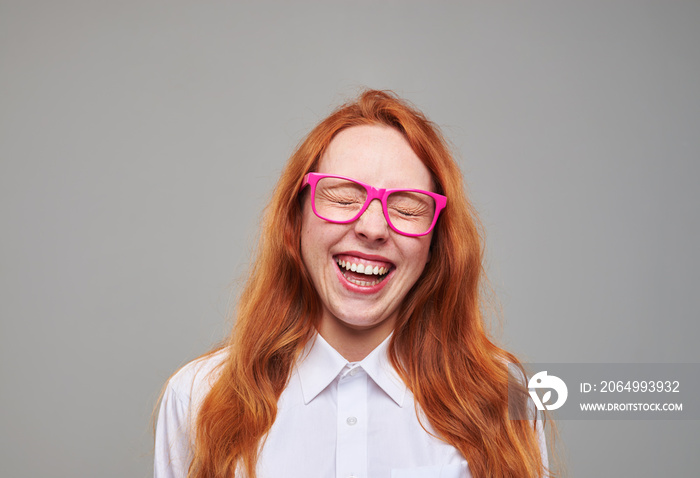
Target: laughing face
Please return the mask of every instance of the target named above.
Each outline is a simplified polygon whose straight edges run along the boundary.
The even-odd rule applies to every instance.
[[[428,260],[432,233],[418,237],[409,237],[396,233],[388,226],[379,200],[374,200],[360,218],[349,224],[330,223],[316,216],[311,208],[311,199],[308,195],[304,198],[301,246],[303,259],[323,306],[322,316],[319,322],[319,333],[337,350],[349,360],[360,360],[389,335],[394,327],[400,305],[421,274]],[[401,133],[388,126],[352,126],[337,134],[320,160],[317,172],[348,177],[381,188],[402,188],[435,191],[429,171],[413,151]]]

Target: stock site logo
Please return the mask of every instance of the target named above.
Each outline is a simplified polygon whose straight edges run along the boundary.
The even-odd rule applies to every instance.
[[[542,371],[532,376],[528,383],[529,393],[538,410],[555,410],[561,407],[565,402],[568,396],[568,390],[566,385],[563,380],[553,375],[547,375],[547,371]],[[548,403],[552,397],[552,388],[557,394],[557,401],[549,405]],[[541,401],[536,389],[549,389],[543,394]]]

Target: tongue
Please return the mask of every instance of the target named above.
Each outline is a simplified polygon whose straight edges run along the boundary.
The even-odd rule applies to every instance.
[[[350,271],[348,270],[344,270],[343,272],[345,276],[345,277],[350,278],[354,280],[358,280],[367,281],[367,282],[372,281],[378,278],[380,276],[371,275],[367,275],[363,273],[359,273]]]

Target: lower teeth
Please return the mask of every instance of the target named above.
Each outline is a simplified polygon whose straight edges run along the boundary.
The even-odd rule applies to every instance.
[[[344,274],[343,274],[346,279],[350,282],[356,285],[363,286],[373,286],[377,284],[383,280],[385,276],[383,276],[375,280],[370,282],[366,281],[358,280],[348,277]]]

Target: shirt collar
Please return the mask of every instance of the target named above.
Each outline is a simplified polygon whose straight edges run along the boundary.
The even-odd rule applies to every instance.
[[[341,372],[350,363],[344,358],[317,333],[307,344],[299,362],[297,368],[301,382],[302,392],[305,404],[307,404],[326,388]],[[370,377],[398,406],[402,407],[406,390],[406,386],[390,362],[387,354],[388,346],[391,336],[389,336],[366,357],[356,365],[361,367]]]
[[[402,407],[406,391],[406,385],[390,362],[388,355],[388,347],[391,337],[390,335],[366,357],[359,364],[382,390],[391,397],[398,406]]]

